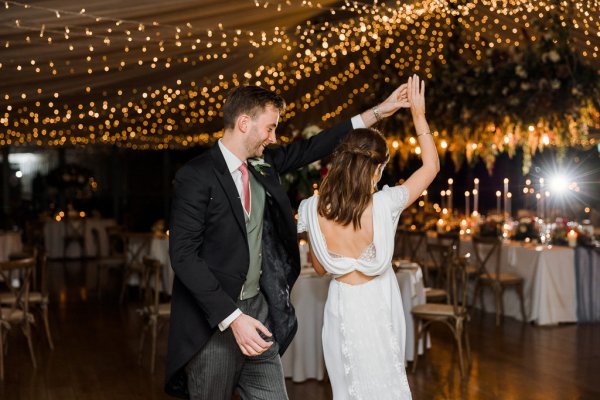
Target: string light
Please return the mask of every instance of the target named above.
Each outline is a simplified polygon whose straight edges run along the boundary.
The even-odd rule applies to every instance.
[[[367,4],[347,1],[340,5],[335,2],[301,2],[300,7],[323,11],[331,16],[309,20],[294,28],[277,26],[268,30],[228,29],[222,21],[215,22],[214,28],[194,29],[190,22],[174,25],[95,15],[84,10],[73,11],[48,8],[5,0],[5,9],[20,8],[38,16],[46,12],[46,23],[34,27],[26,12],[15,19],[14,29],[25,31],[27,39],[7,41],[4,46],[17,54],[31,54],[23,46],[54,46],[53,59],[43,59],[42,52],[33,60],[22,61],[22,57],[7,58],[0,66],[0,74],[18,74],[18,79],[51,82],[63,79],[57,92],[13,85],[0,94],[0,104],[13,106],[0,113],[0,144],[31,144],[57,146],[68,144],[107,143],[139,148],[182,147],[209,143],[223,134],[214,128],[221,114],[221,108],[226,92],[237,85],[251,83],[273,89],[289,100],[289,107],[282,119],[286,121],[319,107],[342,89],[345,96],[319,118],[324,122],[335,119],[362,99],[372,88],[367,82],[385,79],[389,73],[418,72],[431,77],[433,60],[444,60],[444,47],[453,32],[444,29],[452,16],[466,27],[466,45],[478,60],[491,44],[511,46],[523,41],[520,26],[530,20],[531,15],[543,16],[561,6],[549,2],[480,0],[458,5],[442,1],[419,1],[411,3]],[[251,61],[246,71],[234,73],[220,72],[218,78],[207,77],[198,82],[189,78],[160,85],[147,85],[143,88],[130,88],[125,82],[133,77],[195,69],[199,65],[233,58],[236,65],[244,55]],[[598,2],[581,1],[569,9],[570,24],[582,28],[574,31],[573,40],[585,60],[595,62],[598,51]],[[277,12],[292,11],[297,6],[288,1],[256,1],[260,9],[277,7]],[[262,64],[254,61],[256,54],[273,47],[278,48],[279,58]],[[123,87],[116,92],[95,83],[104,79],[121,83]],[[74,77],[88,76],[81,88],[66,83]],[[54,93],[62,99],[49,107],[48,99]],[[74,57],[58,57],[66,48]],[[383,49],[391,49],[383,59],[378,58]],[[552,144],[549,136],[543,136],[543,144]],[[442,149],[450,147],[444,135]],[[75,18],[86,20],[89,24],[76,22]],[[87,102],[75,101],[83,95]],[[480,144],[471,143],[474,152]],[[297,87],[311,87],[307,92]]]

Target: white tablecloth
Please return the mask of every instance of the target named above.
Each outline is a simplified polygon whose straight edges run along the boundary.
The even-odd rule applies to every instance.
[[[19,253],[23,251],[23,247],[21,238],[21,234],[18,232],[2,232],[0,235],[0,261],[8,261],[11,254],[15,253]]]
[[[539,325],[549,325],[561,323],[577,322],[577,311],[575,279],[574,250],[569,247],[532,245],[526,246],[517,242],[507,242],[502,245],[501,262],[503,271],[513,273],[524,279],[524,303],[526,316],[528,322],[532,321]],[[504,304],[504,315],[521,320],[520,302],[516,291],[510,289],[505,291],[503,298]],[[492,313],[495,309],[493,295],[489,289],[485,293],[484,299],[486,310]]]
[[[411,311],[412,307],[417,305],[426,303],[426,296],[425,292],[422,272],[420,267],[409,269],[401,268],[397,270],[396,275],[398,281],[401,294],[406,326],[406,338],[405,357],[406,361],[414,361],[414,326]],[[423,339],[419,344],[419,354],[423,354]]]
[[[590,248],[581,246],[576,249],[576,281],[577,303],[577,316],[579,322],[600,322],[600,248]]]
[[[548,325],[573,322],[577,322],[577,304],[575,278],[575,262],[574,251],[570,247],[537,245],[513,241],[506,241],[502,243],[501,254],[502,271],[516,274],[524,279],[524,300],[525,310],[528,322],[534,322],[539,325]],[[520,303],[515,290],[509,289],[504,292],[504,315],[514,317],[521,321]],[[471,253],[472,263],[476,263],[471,238],[463,235],[460,242],[460,255]],[[484,290],[484,304],[487,312],[495,312],[495,304],[491,290],[488,288]],[[425,243],[419,249],[418,256],[423,259],[428,259]],[[428,232],[427,242],[436,243],[437,239],[434,232]],[[491,273],[495,265],[495,260],[489,260],[488,266]],[[479,302],[477,298],[474,305],[479,308]],[[475,288],[471,287],[471,295]]]
[[[283,368],[286,377],[291,377],[294,382],[300,382],[310,379],[323,380],[325,370],[323,354],[321,333],[323,324],[323,314],[329,286],[330,278],[317,276],[310,268],[303,268],[301,274],[292,290],[291,301],[295,308],[298,324],[298,330],[295,337],[282,357]]]
[[[295,382],[301,382],[307,379],[314,379],[323,380],[325,369],[323,354],[321,333],[323,322],[323,313],[331,277],[319,277],[309,268],[303,268],[301,274],[292,291],[291,300],[295,308],[298,321],[298,332],[282,358],[282,361],[285,377],[291,378]],[[415,305],[425,303],[425,294],[420,269],[400,269],[396,275],[399,283],[407,327],[406,332],[406,349],[405,356],[408,361],[413,360],[414,336],[411,309]],[[422,345],[418,353],[422,354]]]
[[[573,322],[577,321],[576,305],[575,270],[574,251],[570,247],[538,245],[514,241],[503,241],[501,251],[501,257],[502,271],[516,274],[524,279],[524,303],[527,322],[534,322],[539,325],[548,325]],[[520,303],[516,290],[509,289],[504,292],[504,315],[521,320]],[[461,238],[460,250],[461,254],[471,253],[473,262],[475,258],[471,239],[465,236]],[[495,304],[492,291],[485,288],[484,298],[486,312],[495,312]],[[495,261],[490,259],[488,268],[491,272],[495,266]],[[479,300],[475,299],[475,306],[479,308]],[[435,238],[428,238],[429,241],[435,241]]]
[[[85,246],[84,253],[84,257],[109,256],[109,245],[106,231],[106,227],[117,225],[114,219],[108,219],[86,218],[79,221],[71,221],[72,224],[84,223],[84,229]],[[45,223],[44,228],[44,235],[45,245],[49,258],[81,258],[81,250],[78,244],[72,243],[68,246],[66,257],[63,253],[64,247],[64,240],[66,224],[64,221],[57,221],[53,220]],[[98,231],[100,248],[98,253],[92,233],[93,228]]]
[[[164,291],[170,295],[172,293],[172,289],[174,276],[174,272],[171,266],[169,254],[169,241],[168,237],[157,237],[152,240],[150,247],[150,253],[149,257],[153,258],[157,260],[162,264],[163,268],[163,277]]]

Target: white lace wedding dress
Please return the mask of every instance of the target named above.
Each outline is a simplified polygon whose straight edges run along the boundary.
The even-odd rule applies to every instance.
[[[376,278],[362,284],[351,285],[332,279],[330,285],[324,313],[324,323],[322,334],[325,362],[332,386],[334,400],[358,399],[365,400],[386,400],[411,399],[404,363],[404,352],[406,329],[399,287],[391,264],[394,247],[394,238],[400,214],[409,197],[406,186],[386,187],[373,195],[373,242],[358,259],[343,257],[329,252],[318,222],[317,208],[318,196],[303,200],[298,210],[298,232],[308,232],[313,252],[323,267],[335,278],[355,270]]]

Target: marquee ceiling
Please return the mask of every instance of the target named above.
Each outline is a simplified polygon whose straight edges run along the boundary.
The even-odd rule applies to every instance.
[[[587,65],[600,70],[600,6],[598,1],[501,1],[497,0],[455,1],[435,0],[400,2],[295,1],[145,0],[84,0],[77,2],[62,0],[26,2],[0,1],[0,146],[26,144],[46,146],[102,144],[155,149],[207,144],[219,136],[221,127],[220,108],[228,89],[240,84],[257,84],[277,91],[289,102],[280,133],[289,135],[294,127],[301,128],[312,123],[325,125],[359,111],[368,105],[375,82],[384,87],[386,77],[417,72],[427,79],[436,73],[433,65],[444,65],[449,41],[456,26],[462,27],[465,62],[474,66],[493,47],[523,47],[536,40],[538,33],[530,21],[560,11],[564,16],[563,23],[569,26],[575,51]]]

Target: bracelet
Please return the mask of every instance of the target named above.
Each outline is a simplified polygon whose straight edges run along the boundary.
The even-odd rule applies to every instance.
[[[429,131],[427,131],[420,134],[415,135],[418,137],[425,135],[431,135],[431,132]]]
[[[372,109],[372,110],[377,122],[380,122],[382,119],[382,117],[379,110],[377,106],[374,106]]]

